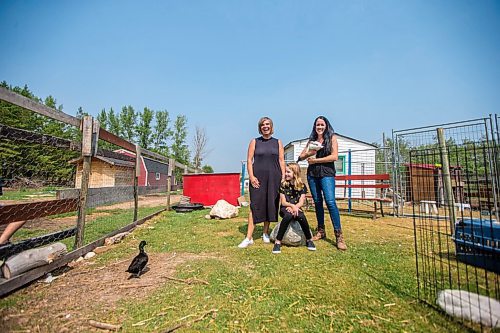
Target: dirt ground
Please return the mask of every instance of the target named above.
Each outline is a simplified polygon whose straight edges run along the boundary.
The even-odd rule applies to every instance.
[[[33,295],[35,290],[41,288],[46,290],[43,299],[27,298],[22,308],[31,310],[19,312],[15,307],[8,307],[0,310],[0,332],[10,332],[19,327],[30,327],[29,332],[103,332],[89,325],[89,320],[102,321],[101,317],[110,309],[115,309],[121,299],[143,299],[165,283],[182,283],[173,278],[177,266],[187,261],[205,258],[216,258],[209,254],[198,255],[183,253],[169,253],[165,254],[150,254],[148,267],[155,267],[147,271],[139,278],[129,278],[130,274],[125,272],[133,256],[98,268],[92,259],[82,262],[73,268],[69,268],[50,283],[43,282],[43,278],[19,292],[28,295]]]

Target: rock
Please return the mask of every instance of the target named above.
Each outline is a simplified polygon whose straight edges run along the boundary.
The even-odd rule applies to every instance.
[[[213,218],[208,214],[206,216],[205,214],[205,219],[208,219],[209,220]]]
[[[290,246],[305,246],[306,240],[304,233],[300,225],[297,221],[293,220],[289,225],[282,240],[282,244]],[[274,242],[276,238],[281,222],[279,222],[272,231],[270,237],[271,241]]]
[[[109,246],[110,245],[120,242],[123,238],[129,234],[131,232],[124,232],[115,235],[111,237],[106,238],[105,241],[105,245]]]
[[[95,256],[96,254],[97,253],[90,251],[92,252],[87,252],[89,253],[85,254],[84,259],[89,259]]]
[[[103,253],[109,250],[110,248],[111,247],[101,246],[96,248],[95,248],[93,252],[95,252],[97,254]]]
[[[249,206],[249,204],[246,200],[245,196],[239,196],[237,200],[239,205],[243,207],[245,207]]]
[[[217,202],[211,210],[209,215],[213,218],[219,218],[223,219],[232,218],[238,216],[238,209],[237,207],[230,204],[227,201],[223,200],[218,200]]]
[[[452,290],[448,289],[439,292],[437,300],[437,304],[448,314],[454,316],[459,317],[463,319],[472,321],[489,327],[500,328],[500,302],[492,298],[461,290]]]

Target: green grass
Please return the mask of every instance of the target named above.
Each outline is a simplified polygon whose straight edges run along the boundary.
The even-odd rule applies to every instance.
[[[246,228],[245,210],[242,217],[231,220],[206,220],[202,217],[207,212],[195,212],[187,215],[168,213],[154,224],[154,230],[143,229],[135,236],[148,241],[150,252],[182,252],[215,254],[217,259],[198,260],[194,263],[187,263],[178,269],[178,278],[198,278],[209,282],[209,286],[166,283],[151,296],[139,302],[122,302],[118,311],[107,318],[112,322],[122,315],[126,317],[123,328],[126,332],[160,331],[169,327],[179,319],[191,314],[199,315],[210,309],[218,309],[216,319],[208,318],[194,324],[185,331],[233,331],[334,332],[357,331],[369,332],[388,331],[399,332],[404,331],[423,332],[462,331],[461,327],[435,311],[415,301],[416,287],[412,231],[389,226],[383,223],[361,218],[343,217],[349,249],[346,253],[339,252],[330,243],[323,241],[317,243],[318,251],[310,252],[304,248],[293,248],[285,247],[281,255],[271,255],[271,245],[265,245],[259,240],[249,249],[239,249],[235,246],[243,239]],[[165,314],[147,322],[146,326],[132,327],[134,323],[152,317],[171,305],[176,307]],[[117,257],[117,253],[110,253],[100,259],[104,261]],[[255,234],[256,240],[261,234],[262,230],[259,225]]]
[[[138,238],[148,240],[147,253],[181,253],[206,254],[206,258],[187,261],[177,267],[176,277],[182,279],[194,278],[207,281],[209,285],[162,282],[154,292],[142,299],[122,300],[115,309],[109,309],[105,317],[99,319],[105,322],[122,323],[122,332],[159,332],[183,322],[191,322],[182,332],[208,331],[213,332],[278,332],[458,332],[466,330],[438,312],[416,301],[415,260],[413,250],[413,233],[410,220],[386,218],[378,220],[341,216],[349,250],[344,253],[337,251],[330,241],[317,241],[317,252],[310,252],[304,247],[296,248],[284,247],[280,255],[271,254],[272,245],[263,243],[259,238],[262,232],[261,224],[256,228],[254,245],[246,249],[238,249],[237,245],[245,236],[248,208],[240,210],[240,217],[229,220],[207,220],[203,217],[208,211],[198,211],[187,214],[165,213],[143,228],[136,230],[133,238],[128,238],[112,250],[99,255],[95,258],[97,267],[131,256]],[[86,233],[86,242],[109,230],[119,227],[116,215],[105,223],[91,223]],[[0,301],[0,307],[22,303],[21,295],[15,294]],[[216,316],[208,315],[198,322],[193,321],[211,309],[217,309]],[[114,212],[122,219],[128,219],[127,212]],[[142,327],[132,325],[145,319],[150,319]],[[309,221],[315,221],[314,215],[308,214]],[[331,225],[326,232],[332,237]],[[32,293],[44,293],[40,288]]]
[[[49,186],[44,188],[38,189],[27,189],[11,190],[3,189],[3,195],[0,196],[0,200],[18,200],[33,199],[33,196],[38,197],[55,197],[57,188],[52,186]]]
[[[134,209],[97,210],[93,209],[89,209],[87,213],[90,218],[92,213],[99,214],[110,214],[108,215],[100,216],[86,225],[84,235],[84,244],[88,244],[100,238],[113,231],[132,223]],[[13,235],[13,241],[16,242],[29,238],[41,236],[46,234],[49,232],[42,228],[29,229],[25,228],[21,228]],[[138,218],[140,219],[161,210],[164,207],[144,207],[139,209],[138,214]],[[73,247],[74,241],[74,236],[61,241],[63,243],[70,249]],[[70,213],[60,214],[51,218],[74,216],[76,221],[76,212]]]

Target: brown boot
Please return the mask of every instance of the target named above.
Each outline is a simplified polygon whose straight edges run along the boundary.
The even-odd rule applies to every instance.
[[[335,230],[335,232],[337,247],[338,249],[343,251],[347,250],[347,246],[344,240],[342,231],[340,230]]]
[[[317,241],[321,239],[327,238],[326,237],[326,233],[324,228],[318,228],[317,231],[316,236],[315,234],[312,238],[312,240]]]

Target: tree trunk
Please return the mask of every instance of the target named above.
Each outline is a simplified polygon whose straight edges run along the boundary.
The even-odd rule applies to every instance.
[[[2,267],[2,271],[5,278],[9,279],[34,268],[48,264],[58,257],[66,253],[67,251],[66,245],[62,243],[56,243],[45,247],[32,249],[22,252],[7,259]]]

